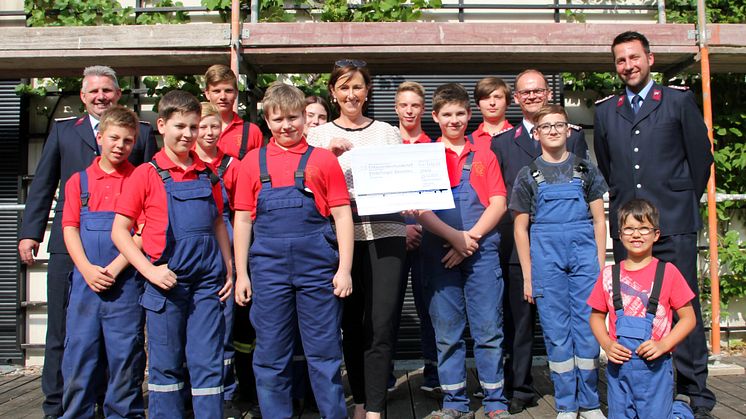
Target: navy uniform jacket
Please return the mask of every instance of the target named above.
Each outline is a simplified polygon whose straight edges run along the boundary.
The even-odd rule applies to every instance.
[[[703,224],[698,210],[700,198],[706,187],[713,161],[706,127],[692,93],[654,84],[637,115],[634,114],[625,91],[597,104],[595,115],[594,143],[598,166],[608,183],[610,198],[610,232],[613,238],[618,238],[617,209],[632,198],[644,198],[656,205],[660,213],[661,235],[672,235],[696,232]]]
[[[520,169],[528,165],[541,155],[541,147],[533,145],[539,143],[534,140],[521,122],[515,127],[497,134],[492,139],[491,148],[497,158],[506,185],[508,201],[511,195],[514,183]],[[588,149],[583,128],[570,124],[571,134],[566,144],[567,150],[584,159],[588,159]],[[517,254],[513,245],[512,214],[508,210],[500,222],[501,242],[511,246],[510,263],[519,263]]]
[[[64,186],[71,175],[88,167],[99,153],[93,129],[87,115],[56,121],[53,125],[44,146],[36,172],[28,194],[22,225],[19,235],[19,239],[32,239],[42,242],[53,198],[58,186],[61,185],[55,211],[48,247],[49,253],[67,253],[61,229],[62,213],[64,206]],[[135,166],[151,160],[158,148],[151,125],[146,122],[141,122],[137,139],[129,160]]]

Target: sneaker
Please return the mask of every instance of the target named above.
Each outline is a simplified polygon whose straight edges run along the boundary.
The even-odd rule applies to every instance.
[[[474,413],[469,411],[470,412],[464,412],[453,409],[447,408],[442,409],[431,413],[424,419],[474,419]]]
[[[387,391],[390,393],[396,390],[396,377],[392,374],[390,374],[387,384]]]
[[[557,419],[576,419],[578,414],[578,412],[559,412],[556,418]]]
[[[242,412],[234,405],[232,401],[226,400],[223,405],[223,419],[241,419],[243,416]]]
[[[590,410],[581,410],[579,414],[579,417],[583,419],[607,419],[600,409],[592,409]]]
[[[713,417],[710,410],[704,407],[693,407],[694,417],[696,419],[712,419]]]
[[[498,419],[507,418],[511,417],[511,415],[508,411],[504,410],[493,410],[495,411],[490,411],[485,413],[485,417],[489,419]]]

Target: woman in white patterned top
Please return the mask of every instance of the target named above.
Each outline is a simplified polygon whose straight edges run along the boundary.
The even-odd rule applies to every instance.
[[[344,311],[342,323],[345,364],[356,407],[354,419],[379,419],[385,406],[388,375],[398,326],[397,321],[403,298],[401,283],[401,271],[405,254],[405,225],[402,217],[398,214],[358,217],[354,210],[354,188],[349,155],[344,153],[352,148],[402,143],[400,135],[394,127],[386,123],[372,120],[363,114],[370,93],[371,81],[365,62],[357,60],[340,60],[335,63],[328,86],[333,104],[339,109],[340,116],[332,122],[310,129],[307,140],[310,145],[329,149],[337,155],[346,178],[348,189],[353,200],[353,214],[355,221],[355,245],[352,271],[353,293],[344,300]]]

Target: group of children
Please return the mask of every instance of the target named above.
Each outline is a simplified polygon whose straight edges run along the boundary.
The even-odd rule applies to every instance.
[[[241,321],[231,302],[244,306],[251,302],[250,319],[257,336],[252,361],[258,400],[263,418],[290,418],[293,411],[293,360],[299,335],[320,415],[328,419],[348,417],[342,382],[341,299],[352,294],[353,223],[345,177],[333,152],[311,146],[305,141],[306,100],[300,89],[277,82],[267,89],[263,102],[264,118],[273,136],[264,147],[256,125],[230,120],[237,90],[234,78],[207,79],[206,95],[211,103],[202,104],[191,94],[178,90],[167,93],[159,103],[157,126],[164,144],[152,161],[135,168],[127,160],[136,139],[138,119],[133,112],[117,105],[102,115],[97,136],[102,155],[67,183],[63,225],[66,244],[75,264],[68,313],[68,337],[63,364],[65,418],[92,417],[99,387],[106,386],[105,417],[145,417],[141,388],[145,364],[143,324],[148,340],[149,418],[184,417],[185,400],[190,397],[196,418],[223,418],[226,393],[234,387],[232,323]],[[670,351],[694,328],[693,294],[676,268],[652,257],[652,245],[659,236],[657,210],[645,200],[631,201],[619,211],[620,235],[629,257],[618,265],[605,267],[604,179],[592,163],[567,151],[568,123],[564,108],[553,104],[540,109],[532,135],[542,146],[542,155],[519,173],[509,200],[498,163],[486,140],[465,135],[471,115],[469,94],[460,84],[448,83],[434,91],[432,117],[440,127],[455,209],[411,212],[406,244],[421,317],[431,320],[434,335],[426,384],[443,392],[443,408],[427,416],[432,419],[471,418],[466,383],[464,329],[470,328],[486,417],[509,417],[503,374],[502,276],[498,256],[500,237],[495,227],[509,208],[515,215],[515,241],[523,272],[525,299],[537,304],[544,333],[559,418],[603,418],[597,389],[599,344],[608,355],[608,402],[610,417],[687,417],[685,404],[674,401]],[[430,141],[418,125],[424,112],[424,89],[408,81],[396,95],[401,135],[410,143]],[[672,312],[680,319],[674,326]]]

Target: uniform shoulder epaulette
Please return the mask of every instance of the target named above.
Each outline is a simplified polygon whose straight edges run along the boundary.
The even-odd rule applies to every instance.
[[[613,97],[617,96],[613,94],[601,99],[595,101],[595,105],[597,105],[606,101]]]
[[[151,125],[152,125],[149,121],[143,120],[138,121],[142,124],[150,126]]]
[[[677,90],[682,91],[688,91],[689,89],[689,87],[684,85],[668,85],[667,87]]]
[[[72,116],[68,117],[60,118],[55,118],[55,121],[58,122],[72,120],[78,118],[77,116]]]
[[[578,131],[582,130],[582,128],[581,126],[569,123],[568,124],[568,125],[570,128],[575,130]]]

